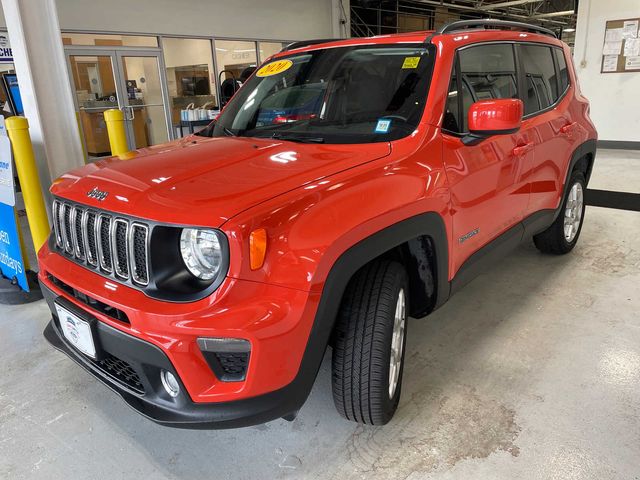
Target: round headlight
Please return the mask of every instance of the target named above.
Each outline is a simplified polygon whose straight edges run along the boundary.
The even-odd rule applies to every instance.
[[[180,245],[181,255],[188,270],[196,277],[203,280],[213,280],[219,273],[223,263],[223,256],[221,243],[217,232],[213,230],[204,229],[184,228],[181,234]]]

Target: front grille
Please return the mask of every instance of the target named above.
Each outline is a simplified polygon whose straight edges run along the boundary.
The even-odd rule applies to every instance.
[[[98,368],[118,382],[125,385],[130,389],[140,394],[144,394],[145,391],[138,375],[129,363],[109,353],[105,353],[105,357],[103,359],[93,362]]]
[[[65,253],[76,262],[98,270],[119,280],[131,280],[135,285],[146,286],[149,282],[149,226],[143,223],[126,219],[110,213],[100,211],[56,199],[53,205],[53,218],[56,246],[60,252]]]

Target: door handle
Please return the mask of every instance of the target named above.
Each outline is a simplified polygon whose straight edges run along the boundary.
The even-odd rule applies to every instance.
[[[528,143],[522,144],[517,146],[513,149],[512,154],[517,157],[519,157],[523,156],[532,150],[534,145],[532,141]]]
[[[577,125],[577,122],[574,122],[567,124],[560,128],[560,133],[563,134],[568,135],[572,134],[574,130]]]
[[[133,121],[135,117],[135,114],[132,106],[123,106],[119,108],[123,111],[125,121]]]

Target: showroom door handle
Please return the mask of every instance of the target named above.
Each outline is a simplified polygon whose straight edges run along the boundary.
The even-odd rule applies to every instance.
[[[520,145],[516,146],[513,150],[512,153],[514,156],[519,157],[523,156],[532,150],[534,145],[533,142],[529,142],[531,143],[527,143]]]
[[[572,134],[577,124],[576,122],[575,122],[565,125],[559,129],[561,134],[570,135]]]

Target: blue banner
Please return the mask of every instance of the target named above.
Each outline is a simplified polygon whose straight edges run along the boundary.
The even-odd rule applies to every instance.
[[[20,245],[18,232],[16,224],[14,210],[12,206],[0,203],[0,269],[5,277],[12,279],[16,278],[19,285],[24,291],[28,292],[29,288]]]

